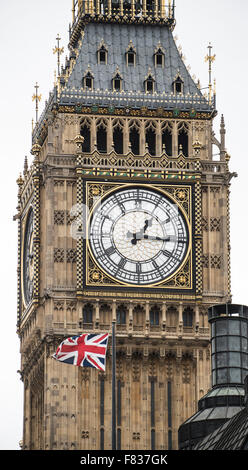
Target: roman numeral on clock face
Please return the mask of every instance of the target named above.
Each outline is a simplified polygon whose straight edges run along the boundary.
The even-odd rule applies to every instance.
[[[108,256],[109,256],[115,253],[116,251],[114,247],[115,246],[111,246],[105,250],[105,254]]]

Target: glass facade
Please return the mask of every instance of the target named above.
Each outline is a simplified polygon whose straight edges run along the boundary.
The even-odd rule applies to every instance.
[[[248,308],[241,305],[226,304],[213,307],[209,309],[209,320],[211,324],[212,340],[211,338],[212,354],[212,385],[237,384],[243,384],[245,378],[248,374]]]

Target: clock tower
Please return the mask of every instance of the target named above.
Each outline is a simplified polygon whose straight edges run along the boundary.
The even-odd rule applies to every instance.
[[[210,76],[209,95],[204,96],[186,68],[173,36],[175,21],[175,2],[160,0],[74,0],[69,37],[69,55],[59,72],[56,84],[33,131],[32,163],[18,179],[18,220],[19,246],[18,269],[18,330],[21,353],[21,375],[24,385],[24,422],[23,449],[111,449],[111,364],[112,358],[111,339],[109,344],[106,372],[58,363],[52,357],[59,343],[68,336],[111,331],[112,321],[116,322],[116,344],[117,350],[116,379],[117,449],[178,449],[177,435],[179,426],[195,412],[198,401],[210,388],[210,337],[207,312],[210,306],[230,301],[229,187],[231,178],[225,146],[225,123],[221,117],[220,141],[213,134],[213,120],[217,114]],[[213,160],[213,145],[218,146],[219,160]],[[213,60],[210,47],[208,58],[210,68]]]

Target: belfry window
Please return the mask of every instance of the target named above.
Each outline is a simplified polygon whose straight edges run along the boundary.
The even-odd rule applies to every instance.
[[[172,130],[169,126],[168,123],[162,130],[162,149],[168,156],[172,156]]]
[[[81,126],[80,133],[84,138],[84,142],[82,145],[82,152],[90,152],[91,150],[91,137],[90,124],[87,122],[86,122]]]
[[[98,151],[102,153],[106,153],[107,151],[107,134],[106,127],[103,123],[99,123],[101,124],[97,126],[97,147]]]
[[[115,126],[114,125],[113,133],[113,137],[114,149],[117,154],[123,154],[123,130],[119,123]]]
[[[156,154],[156,133],[154,125],[151,123],[149,123],[146,128],[146,146],[148,151],[151,156],[155,156]]]
[[[132,127],[130,130],[129,134],[129,138],[131,146],[131,150],[134,155],[139,155],[140,153],[140,136],[139,131],[136,127]]]
[[[184,123],[182,123],[178,129],[178,154],[182,153],[185,157],[188,157],[188,129]]]

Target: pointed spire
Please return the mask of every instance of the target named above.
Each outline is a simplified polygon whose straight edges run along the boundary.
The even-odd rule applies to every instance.
[[[220,150],[220,159],[223,160],[225,159],[226,152],[225,143],[225,137],[226,131],[224,117],[222,113],[221,117],[220,130],[221,143]]]
[[[28,161],[27,156],[25,156],[24,163],[24,168],[23,175],[25,176],[28,172]]]

